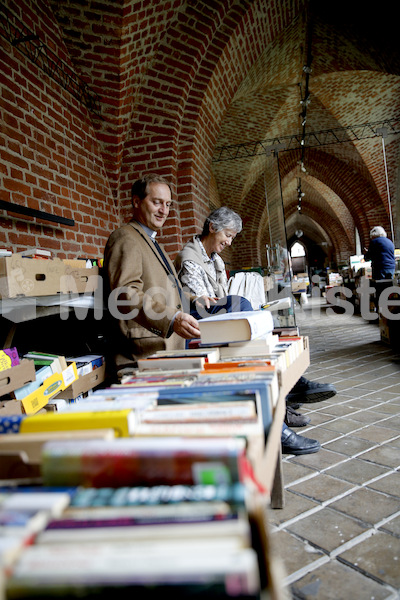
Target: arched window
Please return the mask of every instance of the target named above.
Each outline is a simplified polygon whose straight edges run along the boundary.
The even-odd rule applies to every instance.
[[[303,257],[306,255],[305,252],[304,245],[298,242],[296,242],[292,245],[290,254],[292,258],[299,257]]]

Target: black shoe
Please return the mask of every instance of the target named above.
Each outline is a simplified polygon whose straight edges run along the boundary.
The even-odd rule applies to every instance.
[[[301,377],[286,397],[286,402],[291,405],[299,403],[311,403],[323,401],[334,396],[337,392],[334,386],[328,383],[319,383],[310,381],[303,377]]]
[[[286,406],[285,422],[288,427],[303,427],[309,424],[311,420],[310,417],[301,414],[295,411],[292,406]]]
[[[281,433],[282,454],[289,454],[300,455],[314,453],[320,451],[320,443],[316,440],[299,435],[287,428]]]
[[[292,409],[297,410],[302,407],[302,403],[291,403],[290,406]]]

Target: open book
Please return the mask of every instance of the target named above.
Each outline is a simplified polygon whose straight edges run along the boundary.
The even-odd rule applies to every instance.
[[[222,344],[234,342],[242,342],[252,340],[264,336],[273,330],[274,325],[272,316],[270,312],[261,310],[257,311],[245,311],[219,314],[199,320],[198,323],[201,334],[201,344]]]

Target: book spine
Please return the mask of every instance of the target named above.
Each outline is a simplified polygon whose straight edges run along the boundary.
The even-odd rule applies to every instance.
[[[142,452],[126,449],[118,453],[99,449],[91,452],[82,448],[82,452],[62,452],[57,443],[51,442],[44,447],[42,458],[42,472],[45,485],[84,485],[90,487],[119,487],[137,485],[167,485],[174,484],[191,485],[205,483],[231,483],[240,481],[239,452],[214,453],[202,452],[191,453],[183,450],[172,453],[162,452]]]
[[[5,416],[0,416],[0,434],[8,434],[13,433],[18,434],[20,430],[22,421],[26,418],[25,415],[9,415]]]
[[[175,505],[183,502],[188,503],[211,502],[221,501],[240,506],[244,505],[246,492],[245,486],[238,482],[231,485],[158,485],[150,487],[139,486],[135,487],[125,487],[116,489],[108,488],[79,488],[72,498],[70,507],[108,507]]]

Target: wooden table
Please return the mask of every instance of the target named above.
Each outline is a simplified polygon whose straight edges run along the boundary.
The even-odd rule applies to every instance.
[[[266,489],[270,492],[270,504],[272,508],[283,508],[284,504],[284,495],[282,469],[281,436],[282,426],[284,421],[286,406],[286,396],[308,367],[310,362],[308,337],[303,337],[303,341],[304,347],[303,351],[283,373],[278,373],[279,381],[279,397],[273,413],[273,421],[268,434],[265,450],[262,460],[256,471],[261,474],[261,482]]]

